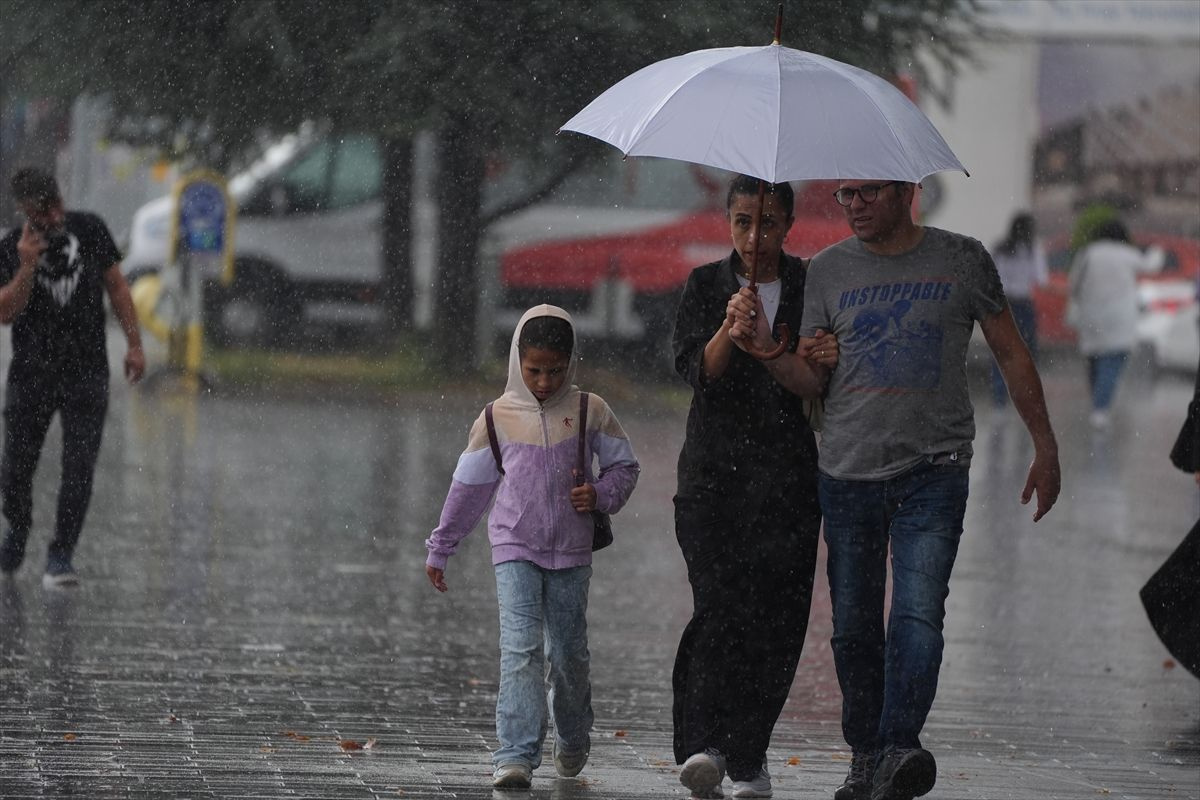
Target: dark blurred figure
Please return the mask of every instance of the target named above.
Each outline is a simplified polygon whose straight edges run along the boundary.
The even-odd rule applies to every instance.
[[[1069,275],[1068,323],[1077,331],[1079,348],[1086,359],[1092,404],[1090,420],[1094,428],[1105,429],[1110,423],[1110,410],[1122,371],[1136,343],[1136,330],[1139,313],[1137,286],[1139,273],[1155,272],[1161,269],[1165,259],[1163,251],[1156,247],[1144,252],[1132,244],[1126,226],[1116,218],[1103,223],[1097,228],[1092,240],[1075,255]]]
[[[1012,218],[1008,235],[994,246],[992,255],[1018,330],[1036,363],[1038,355],[1037,323],[1033,299],[1034,289],[1048,282],[1048,268],[1044,249],[1036,238],[1035,222],[1031,214],[1022,211]],[[992,376],[993,403],[998,409],[1007,406],[1008,394],[999,365],[993,359]]]
[[[130,383],[141,379],[145,363],[136,316],[127,285],[118,266],[121,256],[105,223],[97,215],[65,210],[55,178],[39,170],[26,167],[12,177],[11,190],[25,223],[0,240],[0,322],[12,325],[12,355],[4,407],[5,427],[0,483],[6,527],[0,549],[0,572],[8,576],[22,565],[32,522],[32,480],[52,416],[59,413],[62,430],[62,474],[55,531],[49,547],[43,585],[50,589],[79,583],[71,561],[90,500],[108,401],[109,376],[103,295],[106,291],[129,345],[123,365]]]
[[[1180,470],[1193,474],[1198,487],[1200,487],[1200,364],[1198,367],[1194,395],[1188,406],[1184,422],[1170,453],[1171,462]]]
[[[1200,521],[1197,521],[1178,547],[1142,588],[1140,595],[1151,623],[1163,643],[1175,658],[1196,676],[1200,678]],[[1200,365],[1198,365],[1196,384],[1184,423],[1170,453],[1171,461],[1177,468],[1194,476],[1196,483],[1200,487]]]

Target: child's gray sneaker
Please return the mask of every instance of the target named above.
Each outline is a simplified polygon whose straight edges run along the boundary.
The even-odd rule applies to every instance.
[[[684,761],[680,774],[680,782],[693,792],[693,797],[702,798],[709,796],[723,797],[719,787],[725,776],[726,768],[726,759],[719,751],[709,748],[702,752],[694,754]]]
[[[736,798],[770,798],[773,794],[771,778],[766,764],[764,764],[757,775],[750,780],[745,781],[733,780],[731,797]]]
[[[931,753],[921,748],[897,749],[886,751],[875,772],[870,800],[909,800],[927,794],[936,783],[936,763]]]
[[[590,737],[582,750],[575,752],[563,752],[557,739],[555,738],[553,750],[553,762],[558,775],[565,777],[575,777],[580,773],[588,761],[590,750]]]
[[[519,763],[511,763],[498,766],[494,771],[492,783],[493,787],[499,789],[528,789],[531,785],[532,771],[529,766]]]

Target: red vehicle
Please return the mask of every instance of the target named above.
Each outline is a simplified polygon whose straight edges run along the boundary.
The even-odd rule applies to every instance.
[[[729,223],[723,207],[724,193],[719,195],[722,207],[682,211],[675,214],[647,213],[642,224],[627,225],[619,231],[581,237],[549,238],[505,249],[499,260],[500,303],[496,329],[509,332],[523,311],[534,304],[549,302],[571,311],[581,335],[593,340],[637,344],[658,356],[667,353],[679,295],[692,268],[727,256],[732,248]],[[784,248],[789,254],[808,257],[851,234],[831,195],[837,184],[825,180],[796,184],[796,220]],[[604,213],[587,210],[580,214]]]

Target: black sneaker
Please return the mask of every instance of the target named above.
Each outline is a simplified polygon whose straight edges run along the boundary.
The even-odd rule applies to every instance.
[[[834,792],[834,800],[870,800],[872,781],[877,755],[876,751],[854,751],[848,773],[845,782]]]
[[[79,578],[69,561],[61,558],[52,557],[48,560],[46,570],[43,576],[43,587],[47,589],[54,589],[78,586]]]
[[[885,753],[875,772],[870,800],[909,800],[926,794],[934,787],[936,779],[936,763],[931,753],[921,748],[889,750]]]
[[[25,552],[26,536],[20,536],[10,527],[6,527],[3,540],[0,544],[0,573],[10,574],[16,571],[22,564]]]

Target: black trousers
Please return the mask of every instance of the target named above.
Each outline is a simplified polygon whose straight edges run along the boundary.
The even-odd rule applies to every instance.
[[[78,541],[92,493],[94,471],[100,448],[108,401],[108,378],[94,377],[80,380],[30,381],[10,381],[7,388],[3,454],[0,460],[0,491],[4,515],[23,551],[32,523],[32,481],[53,414],[59,413],[62,430],[62,472],[54,535],[49,546],[49,558],[69,561]]]
[[[817,552],[820,521],[814,478],[813,487],[768,499],[757,514],[733,516],[722,500],[675,497],[676,535],[686,562],[693,595],[694,611],[680,641],[673,672],[674,755],[677,763],[710,747],[726,755],[731,779],[748,780],[759,774],[773,729],[789,693],[806,634]]]

